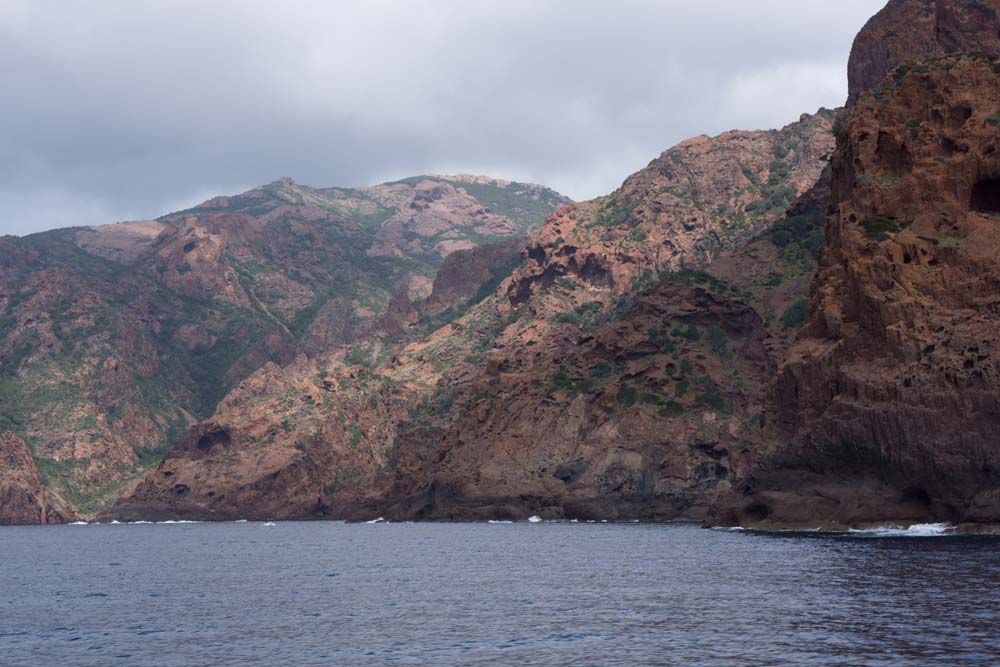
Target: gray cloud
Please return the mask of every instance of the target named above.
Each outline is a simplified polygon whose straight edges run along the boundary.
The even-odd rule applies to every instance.
[[[365,0],[265,2],[5,0],[0,11],[0,233],[22,234],[54,227],[153,217],[221,193],[233,193],[287,175],[310,185],[358,185],[427,172],[471,172],[545,183],[578,200],[604,194],[667,147],[696,134],[781,126],[820,106],[837,107],[846,97],[846,61],[853,36],[885,0],[615,0]]]

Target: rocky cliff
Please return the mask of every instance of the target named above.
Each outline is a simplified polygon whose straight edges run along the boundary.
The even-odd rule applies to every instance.
[[[430,295],[434,275],[455,248],[476,252],[483,245],[507,242],[504,250],[483,250],[490,271],[509,271],[510,245],[540,225],[547,212],[568,200],[543,187],[476,177],[422,177],[363,189],[309,188],[284,179],[237,196],[222,197],[154,221],[54,231],[23,238],[0,238],[0,433],[11,433],[28,447],[52,502],[66,514],[90,515],[132,488],[139,474],[157,462],[191,425],[211,414],[221,398],[241,380],[266,363],[289,364],[298,354],[329,350],[367,335],[390,339],[400,333],[383,328],[395,295],[421,302]],[[437,295],[438,309],[460,304],[466,294],[453,288]],[[477,289],[476,277],[451,269],[453,280],[469,279],[464,289]],[[8,471],[0,465],[0,484]]]
[[[168,290],[212,307],[249,310],[277,336],[251,367],[227,375],[228,394],[103,516],[110,518],[389,518],[442,520],[495,518],[686,519],[763,526],[840,526],[890,521],[1000,522],[1000,451],[997,447],[1000,346],[995,332],[1000,206],[1000,2],[968,0],[894,0],[864,27],[851,52],[849,109],[806,116],[781,130],[698,137],[668,150],[605,198],[558,207],[537,230],[518,223],[559,202],[540,188],[467,177],[417,178],[364,190],[312,189],[283,181],[164,218],[154,239],[144,225],[107,238],[81,233],[76,248],[124,264],[146,256]],[[304,233],[338,253],[331,268],[281,236]],[[29,255],[13,253],[6,267],[15,274],[34,264]],[[30,474],[12,477],[6,488],[37,488]],[[3,293],[8,314],[25,302]]]
[[[986,56],[949,56],[897,67],[879,87],[859,96],[845,138],[834,157],[833,186],[822,262],[814,283],[805,333],[789,351],[777,377],[769,409],[771,451],[747,487],[745,501],[730,518],[746,523],[833,524],[897,520],[971,522],[1000,522],[1000,401],[1000,343],[996,334],[1000,208],[1000,64]]]
[[[728,490],[733,468],[745,465],[741,430],[762,412],[763,387],[789,334],[800,322],[801,302],[818,247],[817,198],[812,195],[833,145],[831,112],[821,112],[776,132],[735,132],[692,140],[666,152],[607,198],[559,209],[531,239],[512,275],[498,282],[496,271],[464,272],[468,279],[453,279],[468,258],[459,256],[437,275],[428,303],[433,306],[471,277],[478,297],[443,323],[410,314],[404,339],[394,344],[374,336],[358,338],[347,348],[281,368],[266,368],[245,381],[107,516],[126,518],[154,515],[206,518],[393,515],[426,518],[482,517],[500,515],[700,516],[712,494]],[[406,305],[397,300],[395,322],[406,319]],[[804,203],[796,215],[784,212],[798,197]]]
[[[49,501],[49,494],[43,486],[42,480],[31,454],[24,442],[11,432],[0,433],[0,467],[3,471],[0,481],[0,525],[62,523],[73,518],[72,514],[58,511]]]
[[[896,67],[908,62],[920,62],[931,58],[959,52],[994,54],[1000,53],[1000,3],[996,0],[891,0],[888,4],[865,25],[854,42],[848,66],[849,92],[848,107],[853,106],[863,92],[880,86],[885,76]]]

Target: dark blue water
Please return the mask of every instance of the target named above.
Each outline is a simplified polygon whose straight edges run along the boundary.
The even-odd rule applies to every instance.
[[[1000,541],[986,538],[930,538],[786,537],[706,530],[684,526],[556,524],[476,525],[285,523],[272,526],[251,523],[0,528],[0,664],[5,667],[323,665],[365,666],[386,665],[667,665],[692,666],[839,665],[990,666],[1000,664]]]

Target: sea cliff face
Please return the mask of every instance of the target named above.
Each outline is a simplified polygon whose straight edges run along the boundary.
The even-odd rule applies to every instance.
[[[905,62],[919,62],[932,58],[960,52],[994,54],[1000,49],[1000,3],[995,0],[891,0],[888,4],[866,24],[854,41],[848,66],[849,90],[848,106],[852,107],[862,93],[880,86],[884,78],[889,72]]]
[[[236,388],[208,421],[196,427],[108,516],[264,517],[399,516],[428,519],[547,516],[698,518],[749,462],[742,430],[761,415],[764,388],[793,329],[815,261],[823,203],[814,193],[833,145],[833,112],[821,112],[774,132],[732,132],[688,141],[664,153],[607,198],[559,208],[529,240],[512,274],[496,283],[496,271],[461,272],[470,257],[457,256],[438,272],[424,317],[411,313],[401,341],[360,337],[347,349],[260,371]],[[458,287],[457,274],[472,282],[475,303],[436,322],[441,300]],[[398,301],[396,322],[405,320],[406,305]],[[476,259],[504,255],[483,249]]]
[[[0,374],[0,396],[14,397],[0,419],[9,466],[0,481],[18,522],[69,518],[98,489],[104,518],[375,518],[434,520],[543,517],[554,518],[684,520],[762,526],[839,526],[888,521],[1000,522],[1000,339],[996,334],[1000,226],[1000,0],[893,0],[862,29],[851,52],[848,108],[805,115],[783,129],[696,137],[667,150],[606,197],[574,204],[543,188],[474,177],[422,177],[358,190],[303,188],[287,179],[147,223],[64,232],[57,255],[15,238],[0,263],[3,350],[20,350],[17,367]],[[42,379],[42,368],[89,380],[71,418],[97,417],[90,431],[35,417],[61,400]],[[95,303],[117,323],[112,281],[144,324],[109,362],[106,348],[122,334],[87,316]],[[165,367],[178,379],[150,400],[148,379]],[[131,449],[113,436],[132,423],[147,437]],[[87,351],[89,375],[66,364],[66,349]],[[208,398],[197,371],[206,359],[218,365]],[[238,355],[201,357],[221,343],[241,342]],[[48,290],[24,294],[14,287],[24,274]],[[95,387],[133,387],[133,394],[97,396]],[[63,304],[54,319],[43,304]]]
[[[833,162],[833,185],[822,262],[813,283],[808,322],[781,365],[769,403],[771,452],[753,476],[738,521],[789,524],[903,520],[967,522],[1000,522],[1000,340],[997,335],[998,253],[1000,249],[1000,122],[1000,67],[991,57],[959,55],[899,66],[881,84],[860,96]]]
[[[547,213],[569,200],[546,188],[479,177],[421,177],[360,189],[305,187],[286,178],[236,196],[215,198],[193,208],[150,221],[53,231],[22,238],[0,237],[0,434],[24,445],[30,456],[15,468],[0,464],[0,482],[25,491],[25,467],[33,468],[46,491],[35,504],[59,508],[46,516],[91,516],[133,489],[141,473],[156,465],[189,428],[212,414],[221,399],[241,381],[265,364],[289,364],[301,355],[316,355],[370,334],[392,340],[419,315],[413,303],[424,304],[439,267],[450,277],[422,312],[440,312],[463,303],[482,278],[509,271],[526,234],[539,228]],[[0,505],[4,520],[33,522],[11,502]],[[459,260],[470,254],[482,260],[478,273]]]

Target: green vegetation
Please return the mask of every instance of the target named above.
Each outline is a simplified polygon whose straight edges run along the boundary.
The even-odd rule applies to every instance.
[[[701,333],[697,326],[690,322],[686,327],[674,329],[672,333],[674,336],[682,338],[692,342],[697,342],[701,337]]]
[[[628,408],[634,406],[637,402],[639,398],[639,393],[637,389],[628,385],[622,384],[619,387],[616,397],[616,402],[623,407]]]
[[[912,223],[905,221],[901,222],[884,216],[871,216],[860,223],[865,232],[867,238],[874,241],[883,241],[889,238],[893,234],[900,232]]]
[[[547,188],[538,189],[540,196],[535,200],[529,193],[530,186],[519,183],[512,183],[506,188],[495,185],[454,181],[449,181],[452,185],[465,191],[495,213],[510,218],[521,226],[521,233],[526,232],[528,226],[541,224],[546,216],[565,202],[553,191]]]
[[[628,204],[621,204],[617,198],[610,198],[604,205],[599,212],[597,218],[598,224],[607,227],[618,227],[626,225],[635,209],[639,206],[640,202],[632,202]]]
[[[562,324],[588,325],[593,323],[600,314],[603,305],[600,302],[594,301],[577,307],[574,310],[557,314],[554,319],[557,323]]]
[[[781,318],[781,325],[783,330],[787,330],[799,328],[805,323],[808,310],[808,303],[806,299],[799,299],[793,303],[786,309]]]
[[[931,237],[923,236],[919,236],[920,239],[938,246],[952,247],[960,245],[962,240],[961,237],[946,235],[942,235],[940,236]]]
[[[717,294],[738,297],[744,296],[744,292],[734,285],[716,278],[707,272],[700,270],[683,269],[675,272],[666,272],[660,275],[660,285],[671,284],[702,287]]]
[[[25,424],[26,419],[21,395],[15,382],[0,376],[0,433],[8,431],[20,433]]]
[[[989,18],[993,20],[997,20],[997,13],[995,9],[980,0],[969,0],[969,5]]]
[[[667,323],[663,322],[658,329],[653,328],[647,329],[647,335],[649,339],[658,345],[662,353],[669,355],[674,353],[676,349],[676,344],[667,328]]]
[[[916,62],[912,61],[907,61],[899,65],[894,71],[893,76],[896,82],[900,82],[905,78],[907,74],[914,70],[916,66]]]
[[[716,324],[712,324],[706,330],[708,346],[711,351],[717,356],[722,359],[728,359],[732,357],[733,351],[730,345],[727,335],[723,329]]]
[[[701,391],[696,398],[696,403],[702,405],[722,414],[731,414],[732,408],[719,391],[719,388],[713,383],[709,379],[705,378],[701,384]]]
[[[565,365],[560,365],[556,371],[550,376],[546,395],[550,397],[557,391],[561,391],[576,394],[576,385],[569,375]]]
[[[996,127],[1000,127],[1000,110],[987,118],[986,121],[989,125]]]
[[[602,361],[590,367],[589,376],[595,379],[606,379],[610,377],[613,371],[613,367],[607,362]]]
[[[658,412],[658,416],[670,418],[682,416],[685,413],[685,409],[683,405],[673,400],[667,400],[662,406]]]
[[[353,450],[357,449],[361,443],[363,436],[362,432],[358,425],[353,423],[349,425],[350,438],[348,443],[348,447]]]
[[[686,379],[682,379],[675,384],[675,398],[682,398],[687,395],[690,385],[689,381]]]
[[[778,222],[767,232],[762,236],[777,246],[784,261],[793,262],[814,261],[818,260],[820,250],[825,240],[824,229],[824,221],[821,215],[811,216],[804,215],[800,216],[789,216]]]
[[[373,367],[373,350],[368,345],[362,344],[356,344],[350,348],[349,352],[345,356],[345,361],[352,365],[364,367],[369,369]]]
[[[795,193],[793,189],[786,184],[791,169],[788,164],[780,160],[775,160],[770,163],[768,180],[766,184],[761,182],[749,169],[744,168],[744,173],[759,190],[760,199],[745,206],[745,212],[750,214],[770,216],[781,215],[794,199]]]

